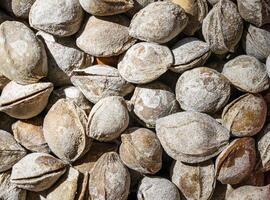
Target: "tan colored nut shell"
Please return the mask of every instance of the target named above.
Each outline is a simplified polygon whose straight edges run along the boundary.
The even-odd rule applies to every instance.
[[[243,186],[238,188],[234,190],[227,196],[226,200],[245,200],[249,199],[256,200],[269,200],[270,192],[270,185],[268,185],[263,187],[247,186]]]

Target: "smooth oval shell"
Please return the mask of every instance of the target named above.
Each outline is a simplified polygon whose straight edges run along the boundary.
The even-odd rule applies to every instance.
[[[195,112],[180,112],[157,120],[156,129],[157,135],[164,149],[169,156],[176,160],[188,163],[196,163],[208,160],[213,157],[217,155],[225,148],[228,143],[229,137],[229,131],[221,125],[213,118],[206,114]]]
[[[188,20],[184,10],[179,6],[169,1],[162,2],[154,2],[148,5],[144,8],[139,11],[133,18],[130,25],[129,32],[130,36],[139,39],[143,41],[159,43],[165,43],[169,41],[175,37],[186,27]]]
[[[86,127],[87,123],[87,117],[84,111],[82,110],[75,104],[71,100],[61,99],[55,103],[44,118],[43,129],[45,139],[53,153],[63,160],[67,162],[73,162],[86,153],[89,149],[91,144],[91,140],[87,136],[87,131]]]
[[[176,95],[176,98],[180,104],[181,108],[185,110],[196,111],[201,112],[214,113],[223,108],[229,99],[231,91],[229,82],[223,75],[212,69],[204,67],[199,67],[201,68],[196,68],[185,72],[181,75],[177,82],[175,91]]]
[[[2,0],[1,3],[0,7],[1,7],[16,17],[21,18],[27,19],[32,5],[33,5],[36,0]]]
[[[121,140],[122,142],[120,146],[119,152],[121,160],[123,161],[125,165],[132,169],[141,173],[151,174],[155,174],[161,169],[162,163],[162,148],[160,143],[155,133],[148,129],[142,128],[130,128],[124,132],[121,136]]]
[[[245,94],[232,102],[225,107],[222,114],[222,124],[230,131],[232,135],[237,137],[252,136],[258,133],[262,128],[264,124],[266,118],[267,112],[267,106],[262,96],[258,94]]]
[[[126,51],[129,48],[137,41],[128,34],[128,29],[130,21],[126,16],[122,15],[113,15],[115,16],[103,17],[99,17],[91,16],[86,23],[76,41],[77,46],[85,52],[91,55],[98,57],[109,57],[119,55]]]
[[[45,49],[42,43],[35,35],[33,31],[24,24],[20,22],[14,21],[4,21],[0,26],[0,55],[1,53],[0,62],[0,72],[6,77],[11,80],[13,80],[20,84],[25,84],[36,83],[42,78],[47,76],[48,67],[47,66],[47,58],[46,54]]]
[[[82,70],[75,70],[71,79],[72,83],[82,92],[89,101],[93,103],[97,103],[100,99],[111,96],[125,96],[130,93],[134,90],[134,86],[122,78],[119,73],[117,69],[106,65],[95,65]]]
[[[241,55],[231,60],[224,65],[222,73],[235,87],[241,91],[253,93],[258,93],[268,89],[269,87],[269,78],[266,69],[265,65],[258,60],[254,57],[245,55]]]
[[[122,132],[128,127],[129,119],[129,115],[127,107],[125,100],[121,97],[115,96],[111,96],[100,100],[99,102],[95,104],[90,113],[88,119],[88,133],[89,137],[93,138],[98,141],[105,142],[111,141],[119,137]]]
[[[118,67],[119,72],[123,78],[129,82],[137,84],[141,84],[148,83],[155,80],[167,71],[169,67],[173,64],[173,55],[168,47],[152,43],[141,42],[134,45],[129,49],[123,57],[119,60]]]
[[[269,144],[270,138],[270,124],[267,124],[258,135],[257,141],[257,147],[260,158],[259,160],[262,166],[261,165],[261,169],[264,173],[265,172],[270,170],[270,142]]]
[[[230,193],[229,194],[226,198],[226,200],[245,200],[249,199],[256,200],[269,200],[270,192],[270,185],[267,185],[262,187],[248,186],[243,186],[238,188],[234,190]]]
[[[197,199],[204,200],[208,200],[211,196],[214,190],[216,182],[215,177],[215,169],[214,164],[211,160],[199,164],[193,165],[191,165],[185,164],[180,161],[176,161],[172,168],[172,173],[171,177],[172,181],[179,189],[185,197],[188,200],[193,200]]]
[[[48,154],[44,153],[31,153],[26,156],[13,166],[11,177],[11,183],[14,183],[19,188],[37,192],[42,191],[49,188],[60,178],[62,174],[64,174],[66,170],[66,165],[60,160]]]
[[[196,38],[190,37],[181,40],[174,44],[172,48],[172,52],[174,57],[174,63],[172,67],[169,69],[173,71],[173,72],[180,73],[192,68],[203,66],[211,54],[210,47],[206,42],[201,41]]]

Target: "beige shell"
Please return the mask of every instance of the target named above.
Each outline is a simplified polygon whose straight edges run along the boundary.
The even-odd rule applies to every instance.
[[[246,200],[250,199],[255,200],[269,200],[270,192],[270,185],[267,185],[262,187],[248,186],[243,186],[238,188],[234,190],[227,196],[226,200]]]
[[[57,36],[62,37],[69,36],[75,34],[79,29],[84,16],[83,10],[80,5],[78,0],[36,0],[32,6],[29,15],[29,22],[32,27],[38,30],[42,30]]]
[[[75,70],[73,75],[71,78],[72,83],[82,92],[89,101],[93,103],[97,103],[101,99],[110,96],[125,96],[130,93],[134,90],[134,86],[123,79],[120,75],[117,69],[106,65],[95,65],[82,70]]]
[[[26,191],[16,187],[16,185],[10,182],[11,171],[7,171],[7,172],[0,173],[0,199],[3,200],[26,200]]]
[[[20,85],[11,80],[4,88],[1,94],[0,99],[0,111],[5,113],[15,118],[22,119],[29,119],[36,116],[43,111],[47,104],[49,96],[53,89],[52,83],[47,82],[43,82],[26,85]]]
[[[0,166],[0,173],[9,169],[27,154],[26,150],[19,144],[16,141],[13,136],[9,133],[3,130],[0,130],[0,161],[1,159]]]
[[[172,52],[174,57],[174,63],[172,67],[169,69],[173,71],[173,72],[180,73],[192,68],[203,66],[211,54],[210,47],[207,43],[199,40],[199,39],[193,37],[189,37],[178,41],[178,42],[174,44],[172,48]]]
[[[180,161],[176,161],[174,165],[173,165],[171,177],[172,181],[180,190],[187,200],[208,200],[211,196],[214,190],[216,182],[215,175],[215,169],[214,164],[211,160],[199,164],[191,165],[185,164]]]
[[[178,190],[176,186],[171,182],[167,179],[159,177],[149,177],[145,176],[142,180],[139,186],[137,194],[137,199],[140,200],[180,200],[180,195]]]
[[[50,151],[48,145],[45,140],[43,133],[43,121],[42,117],[39,116],[28,120],[19,120],[13,124],[12,125],[12,129],[14,136],[15,140],[27,149],[33,152],[38,152],[49,153]]]
[[[121,139],[122,143],[121,143],[119,151],[120,157],[124,164],[130,168],[141,173],[151,174],[155,174],[161,169],[162,165],[162,148],[160,143],[155,133],[148,129],[144,128],[130,128],[121,135]]]
[[[234,52],[234,50],[241,38],[243,30],[243,22],[241,17],[238,12],[237,7],[232,1],[228,0],[220,0],[210,11],[204,20],[203,19],[202,31],[204,38],[210,46],[212,51],[216,54],[224,54],[228,52]]]
[[[262,166],[262,168],[261,170],[265,172],[270,170],[270,151],[269,149],[270,145],[269,140],[270,142],[270,124],[267,124],[263,129],[258,135],[257,141],[257,146],[260,159],[259,160]]]
[[[4,8],[5,10],[16,17],[21,18],[27,19],[30,11],[31,6],[33,5],[36,0],[2,0],[1,3],[0,7]]]
[[[186,26],[188,22],[188,18],[183,9],[179,6],[169,1],[164,1],[160,2],[155,2],[151,3],[144,8],[139,11],[133,18],[131,22],[129,30],[129,34],[133,37],[139,39],[143,41],[159,43],[165,43],[169,41],[178,35]]]
[[[0,65],[0,71],[3,75],[9,79],[21,84],[28,84],[38,82],[41,78],[46,77],[48,69],[47,66],[47,58],[44,46],[41,42],[35,35],[33,31],[21,22],[13,21],[4,21],[0,26]]]
[[[241,91],[253,93],[258,93],[268,89],[269,87],[269,78],[266,69],[265,65],[258,60],[254,57],[246,55],[241,55],[231,60],[224,65],[222,73],[235,87]]]
[[[133,8],[134,2],[133,4],[133,0],[90,0],[79,0],[80,3],[84,10],[89,13],[96,16],[108,16],[126,12],[127,11],[132,8]]]
[[[32,191],[41,191],[49,188],[59,179],[61,175],[65,173],[66,169],[66,165],[60,160],[48,154],[44,153],[31,153],[26,156],[13,166],[11,177],[11,183],[15,183],[18,188],[20,188]]]
[[[229,104],[224,108],[222,115],[222,124],[230,131],[233,136],[241,137],[248,136],[252,136],[258,133],[262,128],[264,124],[266,118],[267,112],[267,106],[263,98],[260,94],[245,94],[240,97]]]
[[[160,45],[153,43],[142,42],[136,44],[129,49],[123,57],[119,59],[118,68],[119,72],[123,78],[129,82],[137,84],[141,84],[148,83],[155,80],[167,71],[169,67],[173,64],[173,57],[172,53],[168,47]]]
[[[228,143],[229,137],[229,131],[218,123],[215,119],[206,114],[195,112],[180,112],[157,120],[156,129],[157,135],[164,149],[169,156],[176,160],[188,163],[196,163],[208,160],[213,157],[217,155],[225,148]]]
[[[250,137],[241,138],[233,140],[227,148],[223,150],[216,160],[216,172],[217,180],[224,184],[228,184],[232,185],[240,183],[249,177],[249,175],[253,172],[256,162],[256,157],[255,140]]]
[[[216,112],[226,105],[227,101],[229,100],[231,91],[230,87],[230,83],[223,75],[212,69],[204,67],[199,67],[201,68],[196,68],[185,72],[181,75],[177,82],[175,91],[176,95],[176,98],[180,104],[181,108],[185,110],[196,111],[201,112],[214,113]]]
[[[98,57],[109,57],[119,55],[126,51],[129,48],[137,41],[128,34],[128,29],[130,22],[127,16],[121,15],[115,15],[113,16],[103,17],[99,17],[91,16],[86,23],[76,41],[77,46],[85,52],[91,55]]]
[[[126,14],[131,17],[135,15],[138,12],[149,4],[160,0],[133,0],[134,4],[133,3],[133,8],[132,8],[129,10],[128,10]]]
[[[106,153],[101,156],[95,165],[90,175],[89,182],[89,192],[91,200],[127,200],[129,192],[130,182],[130,175],[127,168],[123,164],[118,154],[114,152]]]
[[[63,160],[67,162],[73,162],[84,155],[89,149],[91,145],[91,139],[87,135],[87,127],[86,129],[87,121],[87,117],[84,111],[71,101],[66,99],[60,99],[55,103],[44,118],[43,129],[45,139],[49,146],[52,152],[58,157]]]
[[[111,141],[119,137],[122,132],[128,127],[129,121],[129,115],[127,107],[125,100],[121,97],[115,96],[111,96],[100,100],[99,102],[95,104],[90,113],[88,119],[88,136],[92,138],[101,142],[106,142]]]

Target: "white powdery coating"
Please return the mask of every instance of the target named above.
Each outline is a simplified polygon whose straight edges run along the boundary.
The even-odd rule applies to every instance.
[[[269,200],[270,192],[270,185],[268,185],[263,187],[249,186],[243,186],[236,189],[229,193],[227,197],[226,196],[226,200],[245,200],[249,199],[256,200]]]

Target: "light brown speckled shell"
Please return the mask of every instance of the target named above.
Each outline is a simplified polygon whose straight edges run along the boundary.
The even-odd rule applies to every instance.
[[[33,5],[36,0],[1,0],[1,2],[0,7],[1,7],[11,14],[15,16],[15,17],[27,19],[30,11],[31,6]]]
[[[250,199],[255,200],[269,200],[270,192],[270,185],[266,185],[268,186],[259,187],[251,186],[243,186],[236,189],[229,193],[226,199],[227,200],[246,200]]]
[[[262,166],[261,165],[261,170],[265,172],[270,170],[270,142],[269,144],[270,138],[270,124],[267,124],[258,135],[257,141],[257,145],[259,156],[260,157],[259,162],[260,162]]]

